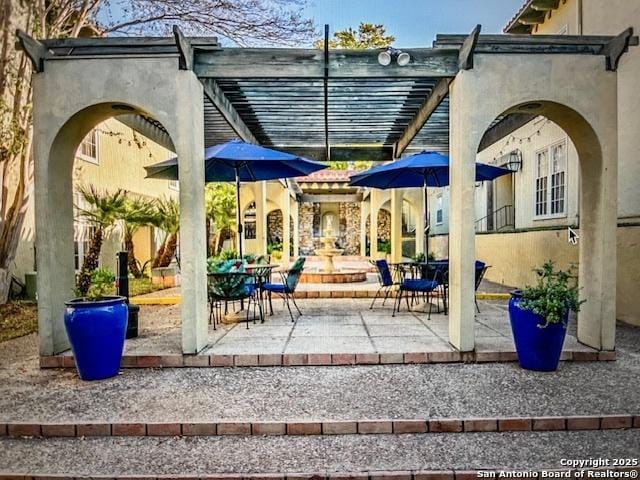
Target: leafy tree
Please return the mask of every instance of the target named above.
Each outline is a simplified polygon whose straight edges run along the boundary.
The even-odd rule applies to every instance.
[[[215,230],[215,237],[212,248],[212,254],[217,255],[222,249],[223,243],[226,238],[232,238],[236,235],[234,230],[236,218],[236,194],[234,185],[227,183],[211,183],[206,186],[205,195],[207,218],[210,224]]]
[[[386,35],[386,28],[381,24],[374,24],[361,22],[356,32],[352,27],[334,33],[333,38],[329,40],[329,49],[367,49],[388,48],[395,40],[394,35]],[[324,49],[324,39],[314,42],[314,48]]]
[[[124,247],[128,254],[128,266],[129,272],[137,278],[141,277],[143,273],[140,269],[138,262],[135,256],[133,237],[138,230],[142,227],[153,225],[157,227],[160,223],[158,211],[155,207],[155,201],[141,198],[135,198],[127,197],[122,209],[119,213],[119,219],[123,221],[124,233]]]
[[[166,232],[166,237],[154,257],[152,264],[153,268],[169,266],[176,254],[180,224],[180,218],[179,205],[177,200],[161,198],[156,203],[157,226]]]
[[[14,261],[29,201],[33,179],[33,162],[31,154],[32,133],[32,67],[26,55],[16,50],[14,32],[19,29],[36,38],[62,38],[115,33],[122,34],[169,34],[171,25],[178,25],[191,35],[219,35],[238,45],[263,44],[293,45],[306,42],[317,36],[312,21],[303,17],[302,10],[306,0],[134,0],[118,3],[119,12],[115,15],[108,0],[49,0],[45,1],[3,0],[0,4],[0,137],[0,273],[0,304],[5,303],[8,297],[10,281],[10,268]]]
[[[86,295],[91,284],[91,277],[94,271],[98,268],[101,249],[105,234],[113,227],[121,216],[126,201],[125,192],[120,189],[112,193],[107,192],[101,193],[93,186],[82,186],[78,190],[88,207],[84,208],[77,207],[81,216],[85,218],[96,229],[91,241],[89,251],[84,259],[79,276],[77,288],[81,295]]]

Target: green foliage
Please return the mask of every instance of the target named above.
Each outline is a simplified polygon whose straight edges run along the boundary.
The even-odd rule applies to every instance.
[[[267,245],[267,253],[270,255],[274,253],[274,252],[278,252],[282,253],[283,249],[283,243],[281,242],[272,242]]]
[[[572,269],[565,271],[558,270],[554,271],[554,263],[550,259],[541,268],[533,270],[538,274],[538,282],[536,286],[527,286],[522,292],[521,308],[543,316],[546,322],[538,327],[544,328],[550,324],[561,323],[565,324],[565,317],[569,310],[579,312],[581,304],[586,300],[579,300],[579,290],[576,284],[576,278],[572,273]]]
[[[176,234],[179,232],[180,224],[180,211],[178,202],[172,198],[163,198],[157,199],[154,205],[155,207],[155,216],[156,226],[157,226],[169,234]]]
[[[416,253],[412,258],[411,256],[412,261],[417,262],[424,262],[426,261],[426,257],[424,253]]]
[[[239,258],[239,252],[234,249],[223,249],[217,258],[221,259],[222,260],[234,260]]]
[[[378,239],[377,246],[378,253],[379,252],[383,252],[387,254],[391,254],[391,241],[389,240],[382,240]]]
[[[329,40],[329,49],[365,49],[388,48],[395,40],[394,35],[386,35],[386,28],[381,24],[376,24],[361,22],[357,30],[350,28],[335,32],[332,39]],[[317,40],[314,44],[314,48],[324,48],[324,40]]]
[[[208,216],[217,230],[221,230],[225,228],[230,228],[235,225],[236,205],[236,194],[234,185],[227,183],[217,182],[206,185],[205,193],[206,211]]]
[[[120,217],[127,200],[125,190],[119,189],[114,192],[105,191],[101,192],[93,185],[87,186],[79,186],[78,191],[88,206],[86,209],[77,207],[81,216],[88,220],[92,224],[98,228],[103,229],[107,229],[113,226]]]
[[[155,226],[159,226],[161,222],[155,200],[127,196],[121,210],[118,213],[118,218],[124,222],[125,232],[126,235],[133,236],[138,229],[142,227],[151,225]]]
[[[91,282],[87,291],[83,296],[82,293],[79,289],[75,290],[76,295],[90,301],[98,301],[106,296],[114,294],[114,288],[115,276],[111,270],[104,268],[95,269],[91,274]]]

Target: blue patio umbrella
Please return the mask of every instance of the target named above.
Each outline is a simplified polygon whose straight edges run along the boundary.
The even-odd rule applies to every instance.
[[[350,184],[354,186],[366,186],[380,189],[422,187],[425,210],[425,255],[428,254],[428,240],[429,226],[427,202],[427,187],[443,187],[449,185],[449,156],[436,152],[423,151],[413,155],[382,165],[374,167],[351,177]],[[492,180],[506,174],[512,173],[510,170],[476,162],[476,181]]]
[[[235,181],[236,187],[237,208],[236,217],[238,228],[238,239],[239,255],[243,255],[241,212],[240,199],[240,183],[267,180],[282,179],[307,175],[327,167],[325,164],[309,160],[302,157],[237,140],[231,141],[205,149],[205,182],[230,182]],[[178,158],[172,159],[145,167],[147,178],[178,180]]]

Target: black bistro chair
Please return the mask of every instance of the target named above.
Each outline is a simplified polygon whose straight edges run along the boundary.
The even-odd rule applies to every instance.
[[[475,291],[476,293],[485,275],[487,270],[491,266],[488,266],[483,262],[476,260],[475,265]],[[478,303],[477,298],[474,293],[474,298],[476,307],[478,314],[480,311]]]
[[[384,291],[384,298],[382,303],[383,307],[393,288],[394,287],[400,284],[400,282],[394,282],[390,268],[387,261],[383,259],[378,260],[370,262],[376,267],[380,287],[372,301],[369,309],[373,309],[375,302]]]
[[[247,300],[246,316],[247,330],[249,327],[251,306],[253,305],[253,321],[255,324],[255,314],[256,306],[259,310],[260,319],[263,319],[262,304],[257,300],[256,289],[256,284],[252,281],[253,277],[249,273],[243,272],[219,272],[219,273],[208,273],[208,295],[210,311],[210,316],[209,320],[213,325],[215,330],[217,324],[221,321],[223,315],[228,314],[228,304],[234,302]]]
[[[422,294],[429,304],[428,320],[430,320],[432,305],[431,300],[440,284],[438,280],[439,274],[436,269],[424,269],[423,278],[405,278],[400,283],[392,315],[394,317],[396,312],[400,310],[401,301],[404,295],[407,305],[407,307],[410,311],[409,298],[411,295],[412,299],[417,295]]]
[[[296,303],[294,295],[304,267],[305,259],[304,257],[299,257],[292,267],[285,273],[280,272],[282,277],[282,283],[273,283],[269,282],[262,285],[262,291],[267,292],[269,301],[270,313],[273,316],[272,295],[274,293],[282,297],[291,317],[292,323],[294,319],[290,304],[292,302],[299,315],[303,315]]]

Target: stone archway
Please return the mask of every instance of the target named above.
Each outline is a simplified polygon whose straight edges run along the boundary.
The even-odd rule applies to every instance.
[[[183,291],[190,292],[182,300],[182,345],[184,353],[197,353],[208,344],[206,305],[206,252],[204,194],[204,149],[202,87],[193,72],[178,70],[177,59],[168,57],[141,59],[89,59],[81,61],[46,62],[44,71],[34,77],[34,126],[35,190],[39,285],[39,334],[41,355],[54,355],[68,348],[63,322],[64,302],[70,297],[74,283],[73,240],[72,170],[75,150],[85,136],[94,126],[108,118],[123,114],[140,114],[159,121],[168,132],[179,158],[190,158],[189,162],[179,162],[181,219],[181,275]]]
[[[450,179],[450,341],[463,352],[474,349],[473,264],[475,257],[474,223],[475,206],[473,190],[475,181],[473,164],[482,136],[493,120],[502,114],[517,111],[544,115],[565,130],[575,145],[580,161],[580,215],[581,237],[579,283],[586,300],[578,319],[578,339],[593,348],[609,350],[614,348],[615,324],[617,161],[617,145],[616,130],[617,118],[615,73],[607,72],[601,59],[581,56],[559,57],[530,56],[525,64],[507,56],[479,56],[473,70],[461,72],[451,86],[450,99],[450,151],[452,156]]]

